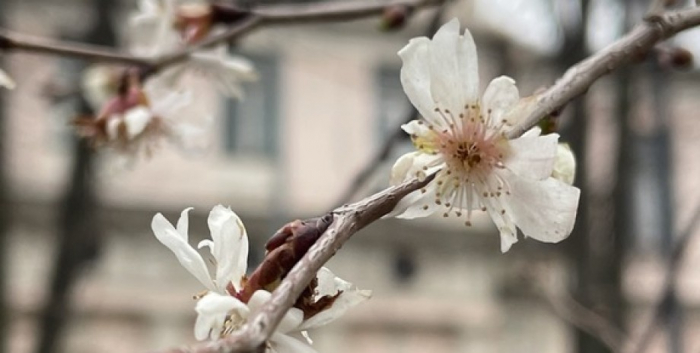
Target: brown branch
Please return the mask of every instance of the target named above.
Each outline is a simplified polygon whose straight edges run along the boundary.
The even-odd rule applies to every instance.
[[[202,353],[225,352],[255,352],[261,349],[287,311],[325,262],[329,260],[351,236],[365,226],[391,211],[398,201],[406,195],[426,185],[434,176],[423,181],[411,180],[398,186],[392,187],[351,205],[343,206],[333,211],[334,219],[329,228],[294,267],[273,293],[271,299],[258,312],[254,312],[249,322],[244,328],[221,340],[202,344],[195,347],[171,349],[166,352],[180,353],[191,352]],[[509,137],[518,136],[536,124],[540,118],[552,112],[586,91],[598,78],[644,54],[658,42],[680,31],[700,24],[700,7],[664,14],[653,21],[647,21],[636,27],[632,32],[605,49],[569,69],[559,81],[543,93],[535,97],[537,101],[535,108],[528,112],[527,117],[510,133]],[[248,26],[254,27],[266,24],[294,22],[282,12]],[[296,14],[305,21],[319,14],[307,11]],[[353,16],[365,13],[355,9]],[[417,2],[424,5],[430,2]]]
[[[386,8],[392,6],[404,6],[414,9],[440,4],[443,0],[400,0],[388,2],[366,1],[359,2],[353,1],[345,2],[317,3],[305,5],[281,6],[269,6],[259,7],[251,10],[248,16],[222,33],[210,37],[195,45],[186,47],[173,53],[154,58],[140,57],[103,47],[32,37],[11,32],[0,28],[0,51],[6,51],[16,50],[42,54],[62,56],[92,61],[107,62],[118,64],[141,66],[154,71],[185,60],[195,51],[238,39],[255,29],[268,26],[300,23],[335,22],[356,20],[372,16],[381,15]]]
[[[674,11],[659,15],[645,21],[637,26],[628,34],[604,49],[570,68],[557,82],[544,92],[535,96],[537,102],[534,108],[530,110],[518,125],[507,134],[511,138],[519,136],[536,124],[539,120],[555,111],[586,91],[599,78],[624,65],[642,57],[659,42],[689,28],[700,25],[700,7],[693,7],[684,10]]]
[[[408,194],[423,187],[433,179],[433,175],[422,181],[414,179],[397,186],[392,187],[353,204],[343,206],[336,209],[332,212],[334,217],[332,224],[294,267],[273,293],[271,299],[257,312],[252,313],[251,319],[245,327],[224,339],[194,347],[174,349],[166,351],[174,353],[196,352],[201,353],[228,352],[255,352],[272,334],[282,318],[318,271],[350,237],[367,225],[377,220],[391,211],[399,200]]]

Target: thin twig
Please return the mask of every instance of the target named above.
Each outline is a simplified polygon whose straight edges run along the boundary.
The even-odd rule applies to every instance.
[[[568,293],[556,293],[549,288],[542,280],[539,284],[541,295],[548,303],[557,315],[574,326],[601,340],[611,351],[617,353],[622,352],[623,345],[626,341],[626,336],[624,332],[602,316],[596,313],[579,302]]]
[[[670,37],[679,32],[700,24],[700,6],[682,10],[669,12],[643,22],[637,26],[628,34],[594,55],[572,67],[553,85],[544,92],[533,97],[536,101],[517,126],[508,132],[508,137],[512,138],[519,136],[543,118],[568,102],[587,91],[590,86],[598,79],[623,65],[642,57],[659,42]]]
[[[355,176],[345,191],[341,195],[338,200],[334,205],[341,205],[350,201],[355,194],[367,181],[374,173],[381,164],[389,158],[394,147],[403,137],[407,136],[400,126],[396,126],[393,131],[385,140],[382,146],[363,168]],[[443,12],[445,6],[441,6],[435,13],[432,18],[430,23],[425,32],[425,36],[431,36],[436,32],[440,25]],[[407,112],[402,121],[402,124],[408,123],[418,117],[418,111],[409,101],[407,104]]]
[[[664,276],[663,291],[660,299],[656,305],[647,324],[643,328],[637,336],[638,341],[629,345],[628,351],[634,353],[641,353],[645,352],[649,345],[657,327],[664,318],[666,305],[675,294],[675,286],[678,275],[678,270],[686,253],[688,245],[700,226],[700,203],[696,208],[692,217],[688,225],[680,234],[671,254]]]
[[[76,58],[91,61],[107,62],[117,64],[140,66],[156,71],[165,67],[185,60],[195,51],[238,39],[257,28],[276,25],[302,23],[351,21],[382,14],[387,7],[394,6],[404,6],[414,9],[440,4],[441,0],[399,0],[388,2],[366,1],[358,2],[354,1],[344,2],[317,3],[304,5],[284,6],[268,6],[253,8],[248,16],[222,33],[213,36],[193,46],[186,47],[173,53],[154,58],[141,57],[103,47],[27,36],[0,29],[0,51],[10,51],[14,50]]]

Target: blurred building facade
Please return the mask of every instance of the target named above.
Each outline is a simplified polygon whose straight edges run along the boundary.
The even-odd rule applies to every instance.
[[[119,352],[148,351],[193,343],[194,301],[190,297],[202,289],[150,232],[150,217],[161,211],[173,222],[183,208],[195,206],[190,222],[192,242],[207,236],[206,215],[215,204],[229,205],[242,217],[251,239],[252,265],[261,258],[264,240],[286,221],[327,212],[391,130],[397,128],[408,107],[398,80],[400,61],[396,52],[426,25],[428,16],[420,15],[405,32],[379,33],[375,21],[260,30],[242,42],[235,50],[255,61],[261,80],[245,87],[247,97],[241,103],[223,99],[206,82],[191,80],[198,97],[192,112],[211,124],[209,140],[200,151],[183,151],[165,145],[152,159],[140,161],[131,169],[114,172],[109,158],[101,159],[98,178],[100,222],[107,237],[101,255],[85,272],[74,292],[75,312],[70,321],[64,349],[71,352]],[[312,334],[318,352],[572,352],[572,328],[532,289],[536,287],[523,275],[543,272],[560,294],[573,279],[567,275],[566,247],[521,240],[507,255],[500,255],[498,237],[486,218],[468,230],[455,220],[430,219],[410,222],[381,221],[358,233],[328,265],[336,274],[375,293],[371,300],[338,321]],[[64,60],[34,55],[9,54],[6,68],[18,82],[18,89],[7,94],[7,170],[12,188],[13,219],[9,249],[12,353],[33,350],[37,316],[44,299],[56,241],[57,205],[69,178],[71,134],[64,111],[41,96],[43,87],[67,70]],[[700,125],[690,117],[699,107],[695,77],[672,81],[677,103],[672,110],[677,217],[685,221],[700,193],[692,176],[700,173],[696,151]],[[551,82],[554,75],[538,56],[521,47],[503,44],[502,35],[477,26],[474,30],[480,57],[482,86],[504,69],[503,54],[512,58],[521,91],[527,93]],[[81,2],[16,1],[9,4],[9,25],[11,29],[48,37],[84,30],[89,16]],[[591,155],[598,156],[592,166],[591,189],[601,195],[609,191],[612,160],[608,125],[614,123],[605,84],[599,82],[591,92],[592,129]],[[626,279],[633,320],[654,302],[663,267],[653,255],[630,258]],[[700,332],[697,268],[700,261],[700,244],[695,243],[685,265],[679,293],[687,308],[686,332]],[[391,160],[387,161],[364,194],[386,186]],[[469,3],[451,9],[469,24],[472,7]],[[699,347],[698,337],[687,333],[688,347]]]

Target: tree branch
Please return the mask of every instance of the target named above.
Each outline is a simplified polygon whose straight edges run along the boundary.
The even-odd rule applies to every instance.
[[[414,9],[440,4],[443,0],[399,0],[388,2],[364,1],[318,3],[305,5],[271,6],[262,6],[251,10],[248,16],[222,33],[210,37],[197,44],[183,48],[173,53],[154,58],[140,57],[103,47],[27,36],[0,29],[0,50],[5,51],[14,50],[76,58],[91,61],[140,66],[156,71],[185,60],[193,53],[199,50],[238,39],[255,29],[275,25],[302,23],[335,22],[356,20],[372,16],[381,15],[386,8],[392,6],[404,6]]]
[[[679,269],[689,244],[693,236],[697,231],[700,226],[700,203],[694,211],[693,215],[688,225],[679,235],[666,268],[663,286],[663,291],[661,297],[655,307],[647,324],[641,330],[636,343],[631,343],[628,348],[627,352],[638,353],[644,353],[648,347],[656,328],[661,322],[666,314],[667,304],[675,294],[675,288]]]
[[[270,300],[258,311],[252,313],[251,318],[243,328],[224,339],[194,347],[166,350],[170,353],[183,353],[190,352],[203,353],[226,352],[256,352],[272,334],[283,317],[318,271],[342,246],[350,237],[367,225],[392,211],[398,201],[408,194],[425,186],[433,179],[434,174],[422,181],[415,179],[387,189],[353,204],[342,206],[332,211],[334,218],[331,225],[282,281],[278,288],[273,292]]]
[[[700,25],[700,7],[693,7],[683,10],[669,12],[647,20],[638,25],[628,34],[599,52],[584,60],[569,69],[557,82],[544,92],[535,96],[536,104],[518,124],[506,135],[510,138],[519,136],[536,124],[539,120],[555,111],[586,91],[597,79],[626,64],[642,57],[659,42],[689,28]]]
[[[256,352],[261,349],[287,311],[318,271],[350,237],[365,226],[391,211],[398,201],[406,195],[423,187],[433,179],[434,175],[423,181],[414,179],[371,196],[353,204],[340,207],[331,212],[335,218],[328,229],[294,267],[272,294],[272,298],[258,311],[254,312],[246,325],[226,338],[192,347],[166,350],[173,353]],[[639,25],[630,33],[605,49],[569,69],[560,80],[542,94],[535,96],[537,103],[515,129],[509,133],[509,137],[516,137],[536,124],[540,119],[586,91],[598,78],[644,54],[658,42],[678,32],[700,24],[700,7],[667,13]],[[348,11],[346,16],[326,11],[313,12],[314,7],[310,5],[302,11],[292,14],[281,11],[275,14],[260,12],[257,16],[269,16],[257,19],[237,30],[245,32],[263,24],[290,23],[302,18],[306,21],[314,19],[322,13],[335,19],[353,19],[359,16],[380,11],[384,7],[376,5]],[[409,3],[427,5],[432,1],[418,1]],[[229,33],[227,39],[236,38],[237,32]],[[209,41],[220,41],[212,37]]]

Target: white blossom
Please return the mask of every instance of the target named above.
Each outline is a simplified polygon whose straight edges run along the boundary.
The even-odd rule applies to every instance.
[[[181,38],[181,34],[177,29],[175,25],[179,15],[186,13],[202,12],[209,5],[206,1],[148,0],[141,0],[139,4],[139,10],[130,17],[131,31],[130,50],[133,54],[150,57],[154,57],[168,53],[187,44]],[[252,63],[243,57],[229,54],[227,45],[221,45],[211,49],[204,49],[194,53],[182,63],[170,66],[163,72],[163,77],[172,83],[176,83],[188,72],[201,75],[206,79],[214,82],[222,93],[230,97],[243,98],[242,83],[256,81],[257,74]],[[217,28],[209,29],[210,24],[203,24],[207,29],[207,33],[218,33]]]
[[[209,290],[221,294],[225,294],[227,285],[231,283],[236,290],[240,290],[242,281],[246,273],[248,252],[248,238],[244,225],[238,216],[229,208],[217,205],[210,212],[208,222],[211,238],[200,242],[198,248],[208,247],[216,265],[215,276],[211,275],[202,256],[188,243],[188,213],[192,208],[184,209],[175,228],[160,212],[154,217],[151,225],[156,238],[173,252],[182,265]]]
[[[16,87],[16,83],[14,81],[6,72],[1,69],[0,70],[0,87],[4,87],[8,89],[13,89]]]
[[[262,290],[256,291],[247,304],[232,296],[226,287],[230,284],[237,293],[243,288],[247,268],[248,240],[245,228],[239,217],[229,208],[218,205],[213,208],[209,216],[208,223],[212,238],[199,243],[198,248],[208,247],[216,265],[215,277],[211,275],[203,258],[188,242],[188,213],[192,208],[184,209],[175,227],[160,213],[155,215],[151,225],[156,238],[173,252],[181,264],[210,291],[199,300],[195,309],[198,315],[195,327],[195,337],[199,340],[220,338],[238,329],[244,325],[250,311],[256,310],[269,299],[270,293]],[[352,284],[337,277],[327,268],[322,268],[317,275],[317,287],[314,300],[328,295],[333,296],[341,292],[330,307],[304,321],[302,311],[296,308],[291,308],[269,343],[270,352],[314,352],[307,344],[287,335],[293,333],[305,336],[305,330],[325,325],[341,316],[349,309],[368,299],[371,295],[370,291],[357,289]]]
[[[575,179],[576,163],[575,157],[570,147],[567,143],[559,143],[557,147],[557,154],[551,176],[556,179],[560,180],[570,185],[573,185]]]
[[[502,76],[491,81],[480,100],[476,47],[468,29],[461,36],[459,22],[455,19],[442,26],[432,40],[422,37],[413,39],[399,53],[402,60],[401,82],[408,97],[423,118],[401,126],[410,135],[418,151],[406,154],[397,160],[392,171],[392,183],[396,184],[417,176],[421,178],[436,172],[436,179],[423,189],[410,194],[401,200],[391,215],[401,218],[423,217],[438,212],[446,216],[465,217],[465,223],[470,226],[473,210],[487,211],[501,233],[501,251],[506,252],[517,239],[516,226],[527,236],[545,242],[557,242],[567,237],[573,229],[580,191],[570,185],[551,177],[557,152],[558,134],[541,135],[539,128],[534,128],[518,138],[508,139],[505,135],[527,108],[531,100],[521,99],[513,79]]]

